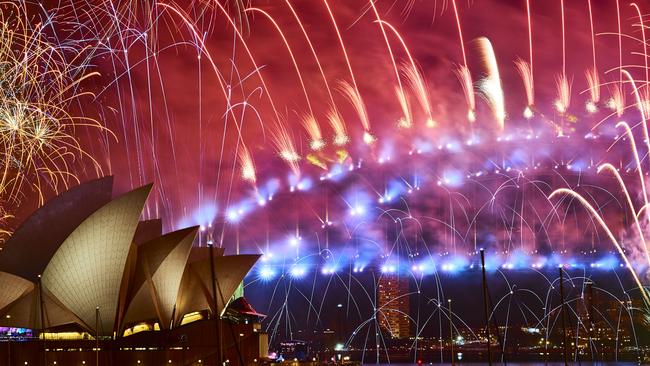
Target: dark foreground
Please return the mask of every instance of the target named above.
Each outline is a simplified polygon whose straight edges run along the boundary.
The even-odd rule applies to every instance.
[[[62,366],[96,366],[131,365],[135,366],[190,365],[217,365],[220,352],[216,335],[218,328],[214,320],[201,320],[166,331],[146,331],[113,340],[44,340],[36,338],[20,338],[4,339],[0,344],[0,366],[23,366],[28,365],[49,366],[53,365]],[[225,325],[222,329],[223,340],[222,347],[223,361],[230,365],[254,365],[263,362],[260,356],[268,354],[266,334],[259,331],[258,325],[248,324],[237,324],[230,327]]]

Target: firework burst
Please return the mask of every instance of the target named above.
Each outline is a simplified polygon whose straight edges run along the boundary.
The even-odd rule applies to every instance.
[[[34,26],[24,21],[26,8],[4,4],[5,7],[14,7],[13,11],[5,13],[0,20],[0,141],[2,168],[0,179],[0,193],[4,222],[11,217],[11,207],[17,207],[27,190],[37,191],[39,205],[43,203],[46,188],[55,191],[67,188],[71,182],[79,182],[73,163],[76,158],[88,159],[101,176],[101,165],[83,149],[77,137],[77,129],[89,127],[103,128],[96,120],[73,114],[70,109],[83,99],[92,100],[92,93],[82,91],[82,84],[86,80],[99,74],[88,70],[87,55],[93,51],[74,41],[59,44],[54,37],[48,36],[46,29],[56,20],[51,18],[48,23],[40,23]],[[9,229],[3,229],[2,233],[8,233]]]

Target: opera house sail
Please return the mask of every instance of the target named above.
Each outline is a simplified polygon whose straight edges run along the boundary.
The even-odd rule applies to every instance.
[[[255,255],[225,256],[219,247],[211,257],[205,247],[193,247],[198,228],[190,227],[162,235],[160,220],[139,221],[152,185],[147,185],[112,198],[113,177],[104,177],[72,188],[49,201],[24,221],[0,252],[0,327],[31,329],[37,341],[16,344],[6,349],[0,348],[0,358],[15,364],[51,364],[52,360],[84,361],[92,357],[107,364],[126,362],[133,359],[167,360],[168,365],[178,361],[233,357],[256,360],[266,354],[265,335],[260,331],[258,318],[245,329],[238,329],[237,334],[246,335],[253,346],[243,357],[238,343],[226,340],[225,332],[217,332],[216,328],[233,327],[222,315],[233,299],[233,295],[259,257]],[[64,344],[51,348],[45,344],[58,340]],[[78,350],[76,352],[57,352],[56,349]],[[120,352],[126,349],[138,349],[142,352]]]

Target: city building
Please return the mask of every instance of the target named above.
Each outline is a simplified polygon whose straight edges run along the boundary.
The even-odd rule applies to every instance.
[[[394,274],[383,274],[378,281],[377,290],[377,315],[381,328],[389,334],[393,338],[399,339],[411,337],[409,315],[410,311],[409,294],[409,283],[408,278]]]

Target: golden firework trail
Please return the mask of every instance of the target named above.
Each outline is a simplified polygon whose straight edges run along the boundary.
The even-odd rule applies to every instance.
[[[515,63],[518,72],[523,82],[526,94],[527,105],[523,115],[527,118],[531,118],[533,115],[532,109],[534,105],[534,88],[532,68],[531,64],[519,58]]]
[[[500,131],[504,130],[506,117],[504,95],[502,86],[496,57],[491,43],[486,37],[482,37],[477,40],[487,73],[487,74],[479,83],[479,90],[491,109]]]
[[[310,138],[309,144],[311,149],[315,151],[321,150],[325,145],[325,141],[324,141],[320,127],[317,121],[313,115],[309,114],[302,117],[302,124],[308,134]]]
[[[593,113],[597,111],[597,105],[600,100],[600,82],[596,59],[596,47],[592,7],[591,0],[587,0],[588,6],[590,24],[592,51],[592,69],[584,72],[589,86],[590,99],[587,103],[586,108],[588,112]]]
[[[349,138],[346,127],[345,123],[339,114],[332,108],[327,114],[328,121],[334,132],[334,138],[333,143],[337,146],[341,146],[345,145],[349,142]]]
[[[254,162],[252,156],[249,151],[245,144],[243,144],[239,151],[239,160],[241,168],[241,175],[243,180],[251,182],[253,184],[255,184],[257,180],[255,167]]]

